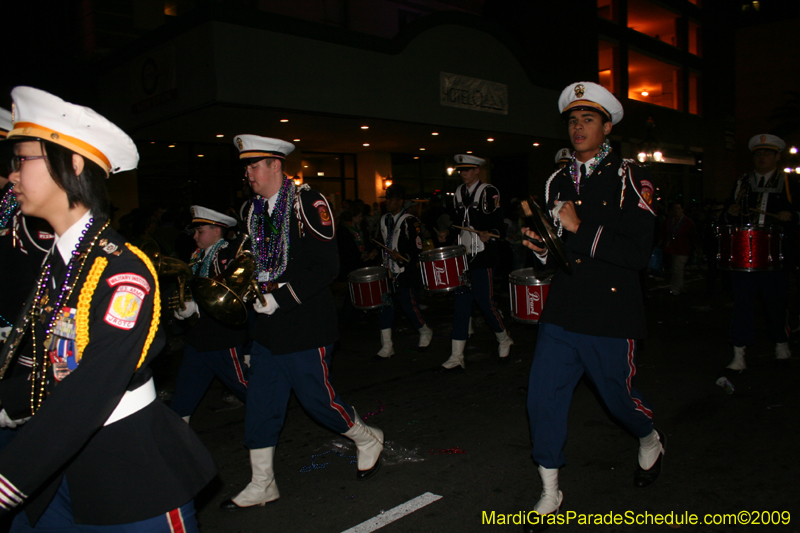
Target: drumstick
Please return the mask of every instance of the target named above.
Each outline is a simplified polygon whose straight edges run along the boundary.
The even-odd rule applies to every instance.
[[[748,209],[752,212],[753,212],[770,216],[776,218],[780,218],[779,215],[774,214],[753,208]]]
[[[480,231],[472,228],[455,225],[452,225],[451,227],[462,230],[465,230],[469,232],[475,233],[477,234],[482,232]],[[499,239],[501,237],[498,235],[493,233],[489,233],[490,237],[497,238]]]
[[[405,262],[409,262],[410,264],[410,259],[404,256],[398,252],[386,246],[377,240],[373,238],[372,241],[380,247],[384,249],[389,252],[393,252],[398,254]]]

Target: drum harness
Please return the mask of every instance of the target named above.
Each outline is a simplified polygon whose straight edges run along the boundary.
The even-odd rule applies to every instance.
[[[471,208],[481,197],[484,191],[489,184],[483,183],[479,183],[471,197],[470,205],[466,205],[461,194],[462,187],[457,187],[455,195],[455,204],[457,209],[460,206],[464,207],[464,215],[462,224],[467,227],[472,227],[470,221],[469,213]],[[471,259],[481,252],[485,249],[485,245],[479,238],[478,234],[462,230],[459,235],[458,243],[465,246]]]

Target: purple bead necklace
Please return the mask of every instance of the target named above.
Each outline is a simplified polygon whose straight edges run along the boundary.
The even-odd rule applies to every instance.
[[[109,226],[110,221],[106,222],[98,232],[84,253],[78,251],[94,221],[94,218],[90,218],[82,232],[67,266],[67,273],[55,304],[51,307],[47,305],[49,298],[44,299],[51,277],[53,260],[61,260],[51,255],[58,252],[55,246],[43,270],[37,285],[37,291],[32,312],[41,316],[51,315],[45,330],[45,340],[42,346],[47,346],[54,326],[62,307],[69,299],[77,282],[80,278],[85,262],[102,233]],[[34,413],[43,401],[46,382],[46,374],[49,358],[43,355],[40,372],[37,373],[38,362],[36,340],[36,328],[32,326],[31,331],[33,354],[34,352],[31,385],[32,389],[31,400],[31,409]],[[36,377],[40,378],[39,404],[36,403]]]

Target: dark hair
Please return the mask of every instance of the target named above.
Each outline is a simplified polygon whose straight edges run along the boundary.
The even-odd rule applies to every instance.
[[[95,219],[104,221],[110,219],[111,205],[106,186],[107,173],[94,162],[84,157],[84,166],[80,175],[75,174],[72,157],[75,152],[60,145],[45,140],[41,140],[42,149],[47,158],[48,167],[51,177],[60,188],[66,192],[70,209],[80,204],[89,209]]]

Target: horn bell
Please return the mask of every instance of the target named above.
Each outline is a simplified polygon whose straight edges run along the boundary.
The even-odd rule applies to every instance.
[[[251,252],[245,251],[237,256],[222,273],[213,278],[196,277],[191,280],[190,284],[192,295],[204,311],[223,323],[235,326],[244,324],[247,320],[247,308],[246,303],[250,300],[255,270],[255,261]]]

